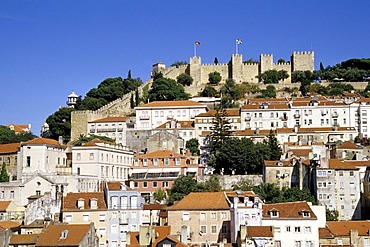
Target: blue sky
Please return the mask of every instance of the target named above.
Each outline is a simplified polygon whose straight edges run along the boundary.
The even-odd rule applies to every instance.
[[[239,53],[243,54],[244,60],[251,58],[258,59],[260,53],[272,53],[276,62],[280,57],[288,61],[292,51],[315,51],[316,69],[322,61],[324,66],[333,65],[349,58],[370,58],[370,20],[369,15],[370,1],[289,0],[227,1],[175,0],[167,1],[113,0],[109,1],[67,0],[62,1],[0,0],[0,80],[1,86],[0,107],[0,125],[6,125],[10,123],[32,124],[32,132],[39,136],[41,125],[46,118],[57,110],[59,106],[64,106],[68,95],[73,90],[82,97],[92,88],[97,87],[100,82],[109,77],[127,77],[127,72],[131,69],[133,77],[139,77],[144,81],[149,79],[152,65],[159,61],[169,65],[176,61],[188,61],[193,54],[193,42],[197,40],[202,43],[197,49],[197,55],[202,57],[202,62],[211,64],[216,56],[220,63],[227,63],[235,49],[235,39],[243,39],[243,44],[239,46]]]

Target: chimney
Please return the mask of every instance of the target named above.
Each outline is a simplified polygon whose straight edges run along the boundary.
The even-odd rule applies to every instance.
[[[63,136],[59,136],[58,139],[58,143],[61,145],[63,145]]]

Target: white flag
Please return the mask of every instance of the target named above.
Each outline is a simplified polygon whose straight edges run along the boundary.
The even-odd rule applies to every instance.
[[[238,44],[242,44],[242,40],[240,39],[236,39],[236,43]]]

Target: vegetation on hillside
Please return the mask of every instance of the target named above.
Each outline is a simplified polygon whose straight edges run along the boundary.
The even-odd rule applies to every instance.
[[[24,142],[36,138],[36,136],[34,134],[30,133],[16,133],[12,130],[5,126],[1,126],[0,124],[0,144],[6,144],[13,143]]]

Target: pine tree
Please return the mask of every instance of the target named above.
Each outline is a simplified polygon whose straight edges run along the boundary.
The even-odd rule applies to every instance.
[[[137,88],[135,91],[135,106],[138,106],[140,102],[139,93]]]
[[[131,70],[129,70],[128,73],[127,79],[131,79],[132,78],[131,75]]]
[[[217,65],[218,63],[218,58],[216,57],[215,56],[214,63],[215,64]]]
[[[270,130],[268,137],[267,145],[269,146],[270,155],[269,160],[280,160],[282,154],[282,150],[278,143],[277,139],[274,134],[272,130]]]
[[[3,163],[2,168],[0,174],[0,182],[9,182],[9,177],[7,172],[6,165],[7,164]]]
[[[135,107],[134,96],[135,95],[131,94],[130,103],[130,108],[133,109]]]
[[[212,123],[213,125],[211,128],[212,132],[210,136],[210,149],[211,153],[215,153],[221,146],[231,135],[231,127],[230,123],[227,118],[228,116],[226,109],[221,106],[216,111],[216,113],[214,119]]]

